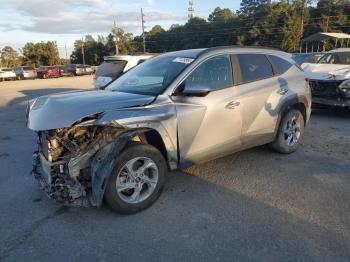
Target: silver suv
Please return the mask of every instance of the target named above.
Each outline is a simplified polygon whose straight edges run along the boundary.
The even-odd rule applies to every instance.
[[[103,91],[91,91],[44,96],[30,101],[28,112],[28,127],[38,133],[38,150],[34,155],[34,167],[32,172],[50,197],[67,205],[101,206],[103,198],[113,210],[122,213],[134,213],[146,208],[156,201],[164,185],[167,171],[185,167],[252,147],[267,144],[276,151],[287,154],[294,152],[302,141],[305,124],[309,121],[311,103],[309,86],[304,74],[286,53],[265,49],[222,47],[218,48],[188,50],[169,53],[152,58],[132,69],[111,84]]]

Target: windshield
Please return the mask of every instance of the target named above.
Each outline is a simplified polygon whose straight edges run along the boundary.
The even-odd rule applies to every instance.
[[[110,84],[105,90],[151,95],[157,95],[163,92],[180,73],[190,64],[195,60],[193,58],[189,58],[164,55],[166,56],[159,56],[148,60],[132,69]]]
[[[332,53],[326,54],[319,59],[318,63],[321,64],[339,64],[350,65],[350,52],[340,52],[338,53]]]

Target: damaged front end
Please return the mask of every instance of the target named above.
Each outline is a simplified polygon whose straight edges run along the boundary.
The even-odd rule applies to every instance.
[[[125,129],[108,126],[76,126],[54,130],[38,132],[38,149],[34,154],[34,163],[32,173],[46,192],[50,198],[67,205],[84,206],[101,206],[106,179],[112,170],[114,161],[110,161],[107,156],[112,157],[116,156],[130,138],[131,133],[125,134]]]
[[[312,93],[313,99],[313,103],[316,104],[331,106],[340,107],[350,107],[350,80],[317,80],[311,79],[309,82]]]

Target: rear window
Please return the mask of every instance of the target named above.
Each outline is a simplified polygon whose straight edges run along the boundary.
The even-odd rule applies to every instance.
[[[34,68],[32,67],[25,66],[27,67],[23,67],[23,70],[34,70]]]
[[[284,59],[277,56],[271,55],[269,55],[269,57],[274,66],[275,72],[276,74],[280,75],[284,73],[289,70],[292,66],[293,65]]]
[[[104,61],[101,65],[97,67],[96,74],[97,77],[102,76],[111,77],[115,78],[120,76],[124,70],[125,67],[127,63],[127,61],[123,60],[118,60],[116,61]]]
[[[237,56],[241,72],[241,74],[242,78],[241,83],[245,83],[259,80],[272,77],[273,75],[272,65],[271,64],[265,55],[259,54],[238,54]]]
[[[13,69],[4,68],[2,69],[0,69],[0,71],[7,72],[11,72],[12,70]]]

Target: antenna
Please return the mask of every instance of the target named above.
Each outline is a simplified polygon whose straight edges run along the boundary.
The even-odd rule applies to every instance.
[[[194,0],[189,0],[188,16],[188,18],[189,20],[193,18],[194,18],[195,15],[194,10],[195,12],[194,7]]]

